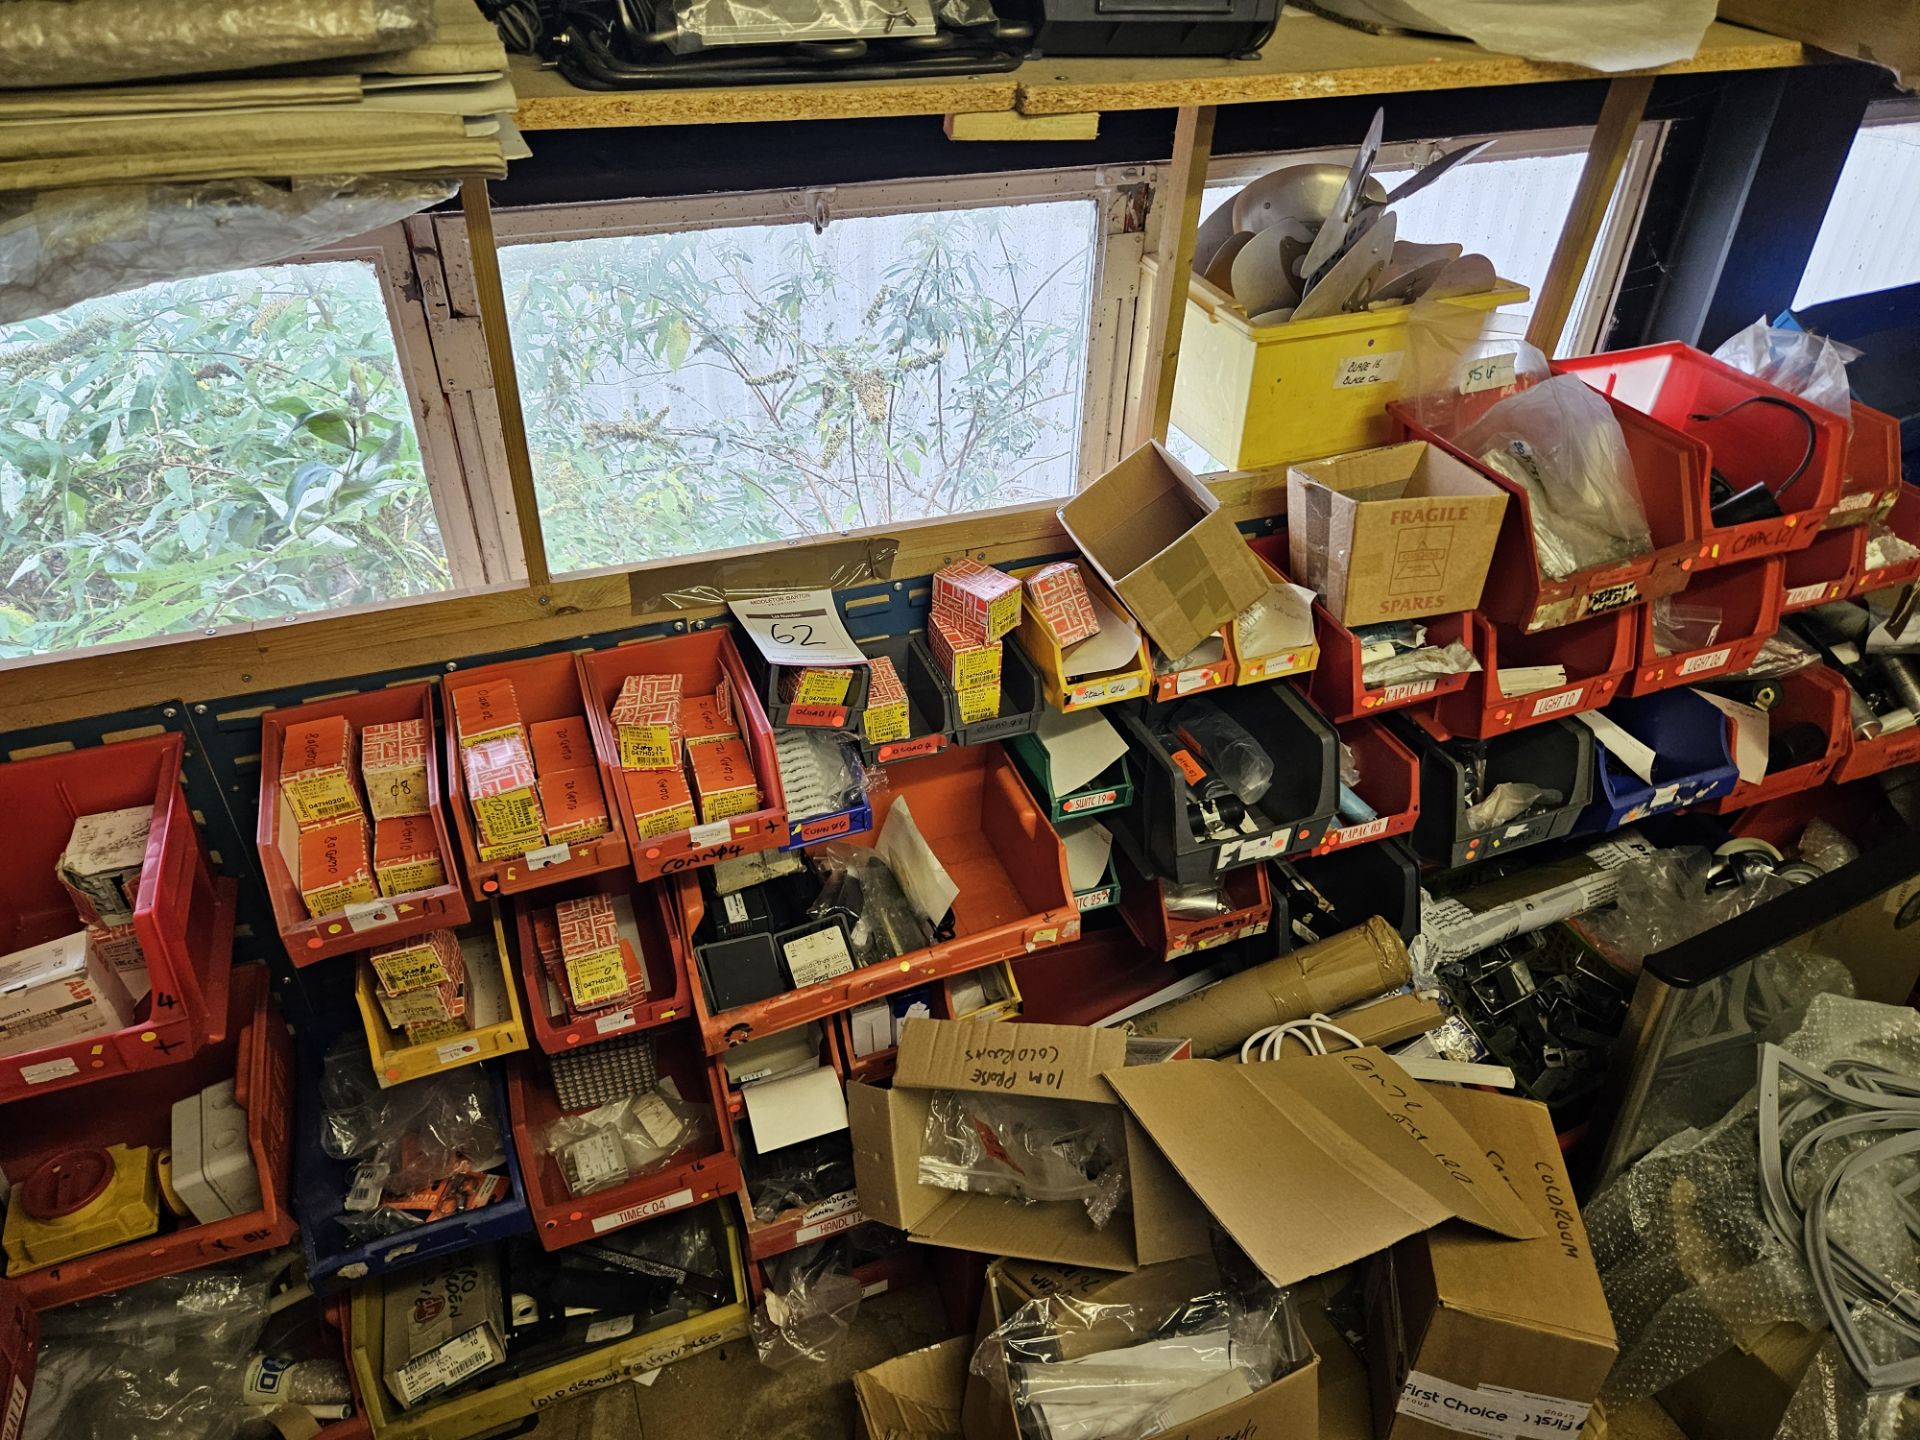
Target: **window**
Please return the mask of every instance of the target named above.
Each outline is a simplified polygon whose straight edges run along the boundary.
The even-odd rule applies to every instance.
[[[1076,172],[882,185],[510,213],[497,217],[503,278],[550,564],[562,573],[990,509],[1068,495],[1111,457],[1082,453],[1083,418],[1104,363],[1092,363],[1098,301],[1121,176]]]
[[[377,239],[314,259],[161,284],[85,302],[47,317],[0,328],[0,658],[13,658],[299,615],[444,590],[456,580],[422,452],[422,428],[388,307],[393,268]]]
[[[1852,145],[1793,302],[1795,308],[1920,282],[1920,249],[1911,240],[1920,218],[1920,103],[1889,100],[1872,106]]]

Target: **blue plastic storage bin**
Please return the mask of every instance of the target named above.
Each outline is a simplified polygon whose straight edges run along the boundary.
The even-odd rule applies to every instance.
[[[1598,713],[1655,752],[1651,783],[1641,780],[1607,750],[1604,738],[1596,734],[1596,761],[1592,801],[1575,824],[1573,834],[1604,833],[1649,816],[1721,798],[1733,791],[1739,775],[1730,748],[1729,722],[1724,713],[1692,690],[1681,689],[1619,699]]]

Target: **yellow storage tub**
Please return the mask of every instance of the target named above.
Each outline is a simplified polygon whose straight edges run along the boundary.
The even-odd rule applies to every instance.
[[[1400,398],[1411,305],[1379,312],[1343,314],[1303,322],[1253,327],[1225,291],[1191,274],[1170,418],[1172,423],[1229,469],[1255,469],[1380,445],[1395,438],[1387,404]],[[1482,312],[1526,301],[1528,288],[1503,280],[1492,291],[1447,302]]]
[[[358,1394],[377,1440],[464,1440],[497,1432],[563,1401],[620,1382],[747,1335],[750,1305],[738,1231],[718,1202],[712,1212],[725,1233],[735,1299],[679,1323],[631,1337],[549,1367],[517,1377],[503,1372],[498,1383],[401,1411],[386,1388],[382,1375],[383,1323],[380,1285],[376,1282],[356,1287],[351,1302],[350,1356]]]
[[[1040,618],[1023,584],[1021,620],[1012,637],[1033,663],[1039,675],[1045,700],[1058,711],[1069,712],[1148,696],[1152,687],[1152,670],[1144,631],[1131,661],[1124,667],[1067,680],[1062,650]],[[1132,619],[1126,608],[1082,560],[1079,570],[1090,596],[1116,614]],[[1028,566],[1008,572],[1023,581],[1040,566]]]
[[[377,1080],[385,1087],[529,1048],[526,1023],[521,1006],[521,988],[509,971],[510,959],[498,900],[488,902],[487,916],[457,930],[467,971],[468,1015],[474,1022],[472,1029],[438,1040],[408,1044],[403,1033],[388,1027],[376,991],[377,982],[368,963],[357,961],[356,995]]]

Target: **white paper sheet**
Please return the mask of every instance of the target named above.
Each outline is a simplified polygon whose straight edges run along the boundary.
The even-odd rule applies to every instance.
[[[1658,756],[1654,750],[1633,736],[1616,722],[1595,711],[1576,713],[1572,718],[1587,726],[1611,757],[1627,769],[1644,783],[1653,784],[1652,773]]]
[[[846,1129],[848,1124],[843,1091],[837,1073],[828,1066],[807,1073],[748,1086],[741,1092],[751,1126],[755,1149],[763,1154],[789,1145]]]
[[[1734,722],[1734,759],[1742,782],[1757,783],[1767,775],[1770,728],[1770,719],[1767,712],[1713,693],[1696,689],[1695,693],[1719,709]]]
[[[1096,820],[1087,820],[1076,822],[1063,822],[1058,829],[1066,855],[1071,887],[1076,893],[1097,886],[1106,873],[1112,848],[1112,834]]]
[[[1139,644],[1139,633],[1132,620],[1107,605],[1100,596],[1089,591],[1089,600],[1101,630],[1097,633],[1063,651],[1063,673],[1069,679],[1126,667],[1136,657]]]
[[[1542,665],[1544,666],[1503,667],[1498,674],[1502,698],[1511,699],[1565,686],[1568,679],[1563,665]]]
[[[1314,639],[1312,607],[1315,596],[1311,589],[1291,582],[1272,586],[1263,599],[1237,617],[1238,641],[1243,655],[1260,658],[1311,645]]]
[[[1126,754],[1126,744],[1115,726],[1095,709],[1066,714],[1045,706],[1038,719],[1034,734],[1048,754],[1051,783],[1057,797],[1065,797],[1085,786]]]
[[[946,915],[958,893],[958,888],[920,832],[903,794],[892,802],[874,850],[887,863],[908,897],[930,923],[937,924]]]
[[[768,662],[777,664],[800,665],[866,665],[869,659],[848,634],[830,590],[821,589],[762,596],[728,602],[730,610]]]

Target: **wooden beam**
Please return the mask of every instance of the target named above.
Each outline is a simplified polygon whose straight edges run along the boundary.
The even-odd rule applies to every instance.
[[[1131,410],[1128,450],[1154,439],[1164,441],[1168,433],[1173,388],[1186,307],[1186,277],[1191,267],[1209,163],[1216,113],[1213,107],[1182,107],[1177,113],[1173,156],[1163,188],[1156,197],[1154,238],[1150,250],[1156,267],[1144,337],[1145,366],[1141,392]]]
[[[943,123],[945,136],[952,141],[1088,141],[1098,138],[1100,119],[1098,111],[1030,116],[1011,111],[948,114]]]
[[[536,588],[548,585],[551,579],[528,444],[500,272],[489,198],[485,180],[469,179],[462,183],[461,198],[471,255],[471,267],[490,364],[494,394],[505,446],[505,455],[528,585]]]
[[[1544,281],[1539,290],[1527,335],[1529,342],[1551,358],[1565,328],[1645,110],[1654,83],[1650,77],[1630,76],[1611,81],[1571,206]]]

